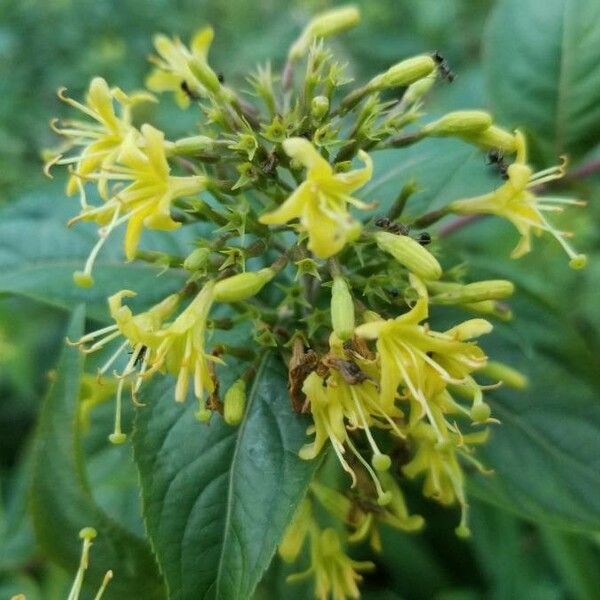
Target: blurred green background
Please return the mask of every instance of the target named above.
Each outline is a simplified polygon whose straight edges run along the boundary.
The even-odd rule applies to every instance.
[[[507,414],[499,414],[507,429],[492,452],[506,460],[506,474],[495,483],[475,482],[472,492],[472,541],[455,540],[447,523],[456,515],[427,504],[429,526],[421,537],[387,534],[378,571],[366,580],[365,597],[376,599],[600,599],[599,513],[586,496],[600,496],[598,452],[598,406],[600,270],[592,258],[599,255],[600,181],[592,176],[571,185],[573,191],[591,200],[585,215],[577,214],[569,225],[578,231],[578,245],[591,254],[590,268],[576,277],[566,269],[564,257],[551,245],[540,246],[540,254],[500,273],[495,267],[494,251],[505,251],[515,239],[509,228],[487,223],[452,239],[465,250],[457,259],[472,258],[477,271],[514,278],[523,290],[516,302],[517,324],[501,329],[496,350],[518,366],[524,356],[535,366],[529,375],[545,380],[546,387],[534,388],[527,399],[515,399]],[[210,22],[217,30],[210,61],[231,86],[242,85],[248,70],[270,58],[280,68],[287,48],[311,14],[339,3],[326,1],[158,0],[0,0],[0,217],[10,225],[12,207],[45,196],[69,214],[70,201],[61,199],[62,179],[50,182],[41,173],[41,153],[57,142],[47,125],[50,118],[67,114],[56,96],[57,87],[66,86],[71,97],[80,98],[92,76],[99,75],[128,91],[142,86],[153,32],[177,33],[185,40],[199,26]],[[363,15],[362,25],[332,42],[350,64],[357,80],[411,54],[439,50],[447,59],[458,76],[454,84],[439,88],[430,105],[433,111],[494,106],[503,125],[525,127],[534,144],[534,158],[548,167],[565,148],[573,154],[575,166],[593,163],[599,155],[598,89],[555,89],[555,52],[562,42],[550,42],[546,61],[533,51],[530,57],[513,46],[512,29],[501,31],[514,15],[516,37],[532,28],[533,47],[544,44],[543,33],[553,34],[553,11],[564,10],[570,2],[467,0],[366,0],[359,2]],[[4,294],[0,300],[0,599],[23,591],[29,600],[63,598],[71,575],[49,562],[47,549],[37,546],[28,514],[28,453],[38,411],[63,338],[67,313],[21,295]],[[168,98],[147,115],[174,136],[188,131],[198,120],[197,113],[178,111]],[[599,49],[587,52],[570,70],[571,86],[598,83]],[[521,429],[534,440],[551,455],[564,453],[563,472],[542,453],[536,463],[526,463],[532,451],[524,445],[522,457],[515,451],[511,432]],[[570,120],[553,134],[546,119],[554,93],[559,93],[579,125],[570,129]],[[542,80],[529,97],[520,97],[519,77],[527,69]],[[532,406],[538,408],[552,396],[550,415],[538,410],[530,420],[543,431],[526,429],[519,419]],[[278,567],[275,563],[258,595],[265,598],[276,598]],[[593,2],[570,3],[582,24],[598,14]],[[99,459],[92,475],[101,487],[112,471]],[[11,251],[0,239],[0,269],[10,269]],[[505,75],[516,83],[511,91],[495,84]],[[581,469],[586,471],[577,482],[562,480],[565,472],[578,476]],[[305,592],[298,589],[280,593],[301,599]],[[422,165],[422,175],[436,171],[435,163]],[[23,226],[22,237],[36,236],[36,231]],[[546,520],[541,499],[546,498],[550,509]],[[119,495],[118,483],[107,494]],[[541,116],[529,105],[537,102]],[[500,490],[504,482],[515,488]],[[547,480],[545,467],[554,471]]]

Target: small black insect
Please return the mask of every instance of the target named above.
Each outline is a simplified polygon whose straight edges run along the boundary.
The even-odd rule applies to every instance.
[[[377,217],[374,223],[375,225],[376,226],[383,229],[387,229],[390,225],[391,222],[390,219],[384,216],[379,216],[381,217]]]
[[[135,367],[142,363],[143,360],[145,356],[147,350],[147,346],[142,346],[136,356],[134,362],[133,366]]]
[[[428,232],[421,232],[416,240],[423,246],[429,245],[432,241],[431,236]]]
[[[217,73],[217,76],[219,83],[223,84],[225,80],[224,75],[222,72],[218,72],[220,73]]]
[[[450,83],[454,82],[455,76],[454,72],[450,69],[448,63],[442,55],[436,50],[432,55],[433,60],[437,63],[440,72],[443,78],[444,78]]]
[[[192,100],[197,100],[200,98],[199,97],[195,92],[191,90],[187,82],[188,81],[183,80],[180,85],[181,88],[188,97]]]
[[[492,165],[497,168],[500,174],[503,179],[508,179],[508,165],[504,159],[504,155],[499,149],[493,149],[488,152],[486,161],[488,165]]]
[[[397,235],[408,235],[410,230],[409,226],[399,223],[392,222],[388,217],[382,216],[376,219],[374,223],[376,226],[387,231],[388,232]]]

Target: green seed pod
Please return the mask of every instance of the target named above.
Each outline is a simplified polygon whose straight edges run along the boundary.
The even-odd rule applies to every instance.
[[[333,330],[340,340],[345,341],[352,337],[355,324],[354,304],[350,290],[344,278],[340,276],[335,276],[333,281],[331,301],[331,315]]]
[[[472,110],[450,112],[439,119],[425,126],[422,131],[428,135],[443,136],[449,136],[467,133],[475,134],[489,128],[492,124],[492,118],[490,114],[484,111]]]
[[[243,419],[246,402],[246,382],[242,379],[237,379],[234,383],[227,391],[224,398],[224,419],[227,424],[234,426],[239,425]]]
[[[276,272],[270,268],[264,268],[259,271],[243,273],[227,278],[216,283],[214,289],[214,299],[218,302],[238,302],[256,295],[262,288],[267,283],[275,276]]]
[[[427,76],[432,73],[436,66],[435,62],[431,56],[427,55],[420,55],[402,61],[391,67],[385,72],[375,77],[367,84],[367,88],[372,92],[388,88],[400,87],[409,85]]]
[[[192,272],[197,271],[201,269],[205,266],[209,256],[211,252],[208,248],[196,248],[193,252],[188,255],[183,263],[184,270],[185,269]]]
[[[397,235],[387,232],[379,232],[375,234],[376,242],[380,249],[390,254],[400,263],[417,276],[426,280],[439,279],[442,273],[441,266],[434,256],[416,241],[407,236],[401,235]]]

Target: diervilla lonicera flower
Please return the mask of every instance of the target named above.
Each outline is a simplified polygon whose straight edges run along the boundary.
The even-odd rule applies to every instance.
[[[357,7],[339,7],[314,18],[295,40],[280,78],[268,63],[247,79],[255,104],[223,83],[235,81],[235,74],[218,75],[208,63],[208,51],[214,35],[211,27],[202,28],[187,46],[176,38],[156,36],[154,67],[146,83],[154,92],[172,91],[178,104],[198,110],[198,128],[181,139],[169,139],[150,123],[135,124],[130,111],[139,101],[155,99],[148,93],[127,94],[95,77],[82,104],[60,95],[87,118],[53,126],[67,140],[62,153],[48,164],[68,166],[68,193],[80,192],[81,212],[71,220],[96,223],[99,237],[82,271],[73,275],[78,285],[91,286],[94,261],[113,230],[124,224],[124,260],[146,262],[149,282],[136,289],[164,289],[161,302],[150,301],[140,290],[135,313],[129,305],[134,291],[107,289],[110,323],[74,342],[84,353],[103,352],[96,387],[85,397],[80,417],[84,421],[102,400],[115,397],[114,443],[126,442],[120,416],[128,390],[137,411],[150,401],[145,381],[162,376],[172,380],[174,402],[194,398],[197,421],[230,428],[254,417],[262,402],[254,381],[257,372],[268,379],[266,356],[287,363],[291,427],[299,417],[307,420],[306,439],[296,450],[302,460],[315,462],[330,452],[327,469],[318,469],[280,543],[279,554],[285,562],[300,560],[307,544],[309,567],[293,579],[313,577],[316,598],[340,600],[359,597],[358,582],[374,564],[351,558],[353,544],[367,540],[375,553],[381,550],[381,525],[409,532],[418,532],[425,522],[404,495],[403,476],[421,481],[423,496],[461,509],[458,535],[469,534],[465,464],[485,472],[474,453],[496,423],[488,397],[498,385],[524,388],[527,378],[506,365],[488,359],[484,343],[495,321],[513,318],[509,300],[516,286],[505,279],[473,280],[468,258],[458,266],[437,221],[448,214],[494,214],[511,220],[522,236],[513,257],[530,251],[530,235],[549,231],[567,251],[575,268],[586,262],[543,215],[579,201],[535,195],[564,174],[565,164],[535,173],[527,163],[524,135],[505,130],[485,111],[453,111],[434,120],[427,116],[427,96],[452,76],[447,62],[437,52],[399,58],[391,68],[348,89],[348,73],[323,40],[354,26],[360,17]],[[494,157],[498,182],[488,194],[449,203],[427,214],[413,193],[430,181],[403,181],[378,206],[361,199],[379,150],[386,150],[402,166],[402,147],[450,136],[481,151],[481,168]],[[161,231],[159,248],[139,248],[146,229]],[[278,405],[278,428],[286,427],[283,408]],[[157,280],[155,267],[171,275]],[[389,93],[406,86],[403,96]],[[269,402],[283,401],[276,393]],[[106,386],[105,374],[115,378]]]

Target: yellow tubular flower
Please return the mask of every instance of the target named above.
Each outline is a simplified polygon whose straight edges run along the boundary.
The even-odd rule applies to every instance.
[[[360,151],[358,156],[365,164],[364,168],[345,173],[334,173],[332,166],[323,158],[310,142],[302,138],[291,138],[283,142],[284,151],[293,159],[301,163],[307,170],[307,178],[277,210],[260,216],[261,223],[271,225],[280,225],[295,219],[300,219],[301,228],[308,233],[309,239],[308,247],[318,258],[327,258],[339,252],[347,242],[356,239],[361,229],[360,223],[349,214],[348,209],[349,204],[361,209],[368,209],[369,205],[349,195],[367,183],[372,175],[372,161],[367,153]]]
[[[287,581],[291,582],[305,579],[312,576],[315,581],[315,597],[319,600],[344,600],[348,598],[358,599],[360,595],[357,584],[363,579],[358,572],[370,571],[374,569],[374,564],[369,561],[356,561],[352,559],[344,552],[339,535],[333,528],[321,530],[314,524],[310,531],[311,549],[311,563],[309,569],[302,573],[294,574],[288,577]]]
[[[58,93],[60,99],[88,116],[92,121],[67,120],[63,121],[54,120],[51,124],[54,131],[68,139],[68,147],[81,149],[72,156],[56,156],[46,164],[46,173],[52,165],[74,165],[73,174],[68,178],[67,192],[70,196],[81,189],[81,179],[90,173],[106,168],[114,163],[124,140],[133,130],[131,123],[131,108],[138,103],[146,101],[157,101],[151,94],[140,92],[127,95],[118,88],[110,89],[104,78],[96,77],[91,82],[84,103],[80,103],[66,96],[64,87]],[[82,195],[82,207],[86,208],[84,195]],[[115,102],[119,108],[115,108]]]
[[[458,336],[451,333],[444,334],[432,331],[426,326],[419,324],[428,317],[427,299],[421,297],[409,312],[394,319],[369,322],[359,326],[355,332],[357,336],[367,339],[377,339],[377,350],[381,366],[381,402],[387,411],[393,409],[399,385],[403,385],[405,395],[417,401],[432,424],[436,425],[426,389],[433,375],[437,375],[444,383],[463,383],[470,372],[483,366],[487,360],[484,353],[475,343],[462,341]],[[439,438],[443,437],[441,431],[438,431]]]
[[[143,228],[166,230],[173,230],[181,225],[170,217],[170,208],[173,201],[180,197],[196,194],[206,188],[208,178],[203,175],[180,177],[170,175],[170,167],[166,158],[164,134],[146,123],[141,129],[142,150],[138,145],[139,140],[135,134],[130,134],[122,145],[115,165],[103,172],[87,174],[88,179],[107,180],[117,184],[114,195],[100,206],[93,208],[85,208],[71,223],[82,220],[94,221],[103,226],[100,230],[100,239],[92,251],[83,272],[76,275],[84,285],[91,285],[91,273],[94,261],[102,245],[114,227],[127,221],[127,228],[125,238],[125,253],[128,261],[134,258]],[[121,189],[123,182],[128,183],[125,188]],[[84,277],[89,278],[86,284]]]
[[[407,477],[413,478],[421,474],[425,476],[423,492],[426,496],[433,498],[442,504],[449,505],[458,502],[461,508],[461,521],[456,530],[457,536],[466,537],[470,533],[467,525],[468,507],[466,500],[464,474],[458,459],[459,454],[483,472],[483,468],[468,452],[468,444],[481,444],[487,439],[487,431],[480,432],[463,436],[456,434],[449,435],[445,443],[440,444],[435,431],[431,426],[420,422],[411,433],[411,437],[417,448],[413,459],[401,469]]]
[[[587,260],[585,255],[576,253],[566,240],[567,233],[556,230],[546,219],[543,212],[561,212],[564,208],[560,205],[584,205],[581,201],[566,198],[545,196],[538,198],[532,190],[541,185],[560,178],[564,175],[564,164],[535,173],[526,163],[526,142],[522,133],[516,130],[515,135],[517,153],[515,162],[508,166],[508,180],[495,191],[477,197],[455,201],[449,204],[448,210],[460,214],[492,214],[508,219],[520,233],[521,239],[511,254],[511,258],[519,258],[531,250],[531,232],[540,235],[545,231],[551,234],[561,245],[569,257],[571,268],[583,268]]]

